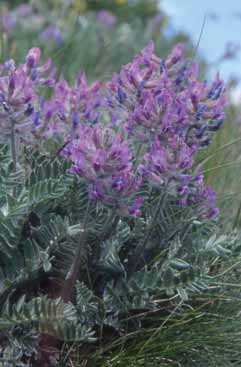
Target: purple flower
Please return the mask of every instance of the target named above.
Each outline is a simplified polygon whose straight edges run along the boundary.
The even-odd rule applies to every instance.
[[[96,82],[90,85],[88,84],[84,73],[80,72],[76,78],[75,85],[72,87],[62,78],[55,84],[53,96],[51,98],[51,103],[54,110],[55,110],[51,120],[47,122],[46,126],[47,126],[46,134],[50,137],[53,132],[66,141],[76,138],[79,125],[85,123],[89,125],[98,123],[99,117],[99,111],[103,103],[102,102],[101,89],[102,85],[100,82]]]
[[[41,74],[48,70],[49,65],[38,66],[41,53],[38,48],[31,48],[27,54],[25,59],[25,63],[18,66],[16,66],[14,60],[8,60],[5,64],[1,66],[0,87],[0,124],[1,132],[3,137],[9,136],[12,122],[14,122],[14,127],[17,134],[25,141],[29,142],[36,138],[37,128],[41,123],[40,119],[39,119],[38,106],[41,94],[40,89],[41,85],[46,85],[46,81],[54,75],[51,71],[49,76],[45,77]]]
[[[205,204],[206,210],[204,214],[205,217],[212,217],[217,216],[219,212],[218,208],[216,208],[216,194],[214,190],[210,187],[209,186],[204,188],[204,198],[206,199],[206,203]]]
[[[30,5],[26,3],[23,3],[21,4],[15,8],[15,13],[16,11],[17,16],[22,17],[26,17],[32,14],[33,9],[32,9],[31,5]]]
[[[121,133],[116,134],[111,130],[107,128],[106,129],[99,125],[92,127],[81,124],[78,128],[78,139],[73,140],[72,145],[72,158],[75,169],[80,172],[80,175],[86,177],[94,182],[100,180],[100,181],[108,179],[108,185],[113,178],[113,175],[123,173],[131,169],[132,166],[131,161],[131,154],[128,145],[128,141],[124,141]]]
[[[167,68],[171,67],[180,61],[182,57],[185,47],[183,44],[177,44],[173,49],[171,53],[166,60],[165,65]]]
[[[216,194],[214,190],[210,187],[205,185],[204,177],[201,173],[201,168],[199,165],[191,175],[180,175],[179,182],[177,188],[179,199],[180,204],[186,206],[193,206],[197,215],[202,218],[208,218],[217,216],[219,211],[216,206]]]
[[[152,41],[131,63],[123,66],[119,74],[114,74],[111,81],[104,86],[99,82],[88,84],[85,74],[81,72],[76,76],[74,85],[69,84],[61,77],[56,83],[55,78],[55,68],[50,69],[51,59],[39,66],[41,51],[37,48],[30,49],[23,64],[16,66],[14,60],[9,60],[0,66],[0,127],[3,138],[9,137],[12,120],[17,134],[26,142],[33,141],[39,144],[47,138],[54,139],[64,147],[59,152],[72,162],[71,170],[85,182],[90,198],[117,209],[124,215],[139,216],[143,198],[137,193],[142,183],[164,190],[179,204],[192,207],[198,217],[206,218],[217,215],[215,191],[205,185],[201,168],[194,165],[197,150],[209,144],[212,134],[221,127],[224,117],[224,109],[226,102],[223,83],[218,74],[211,85],[199,80],[197,65],[183,58],[183,45],[177,45],[165,61],[154,55],[154,47]],[[45,100],[41,95],[48,87],[53,87],[49,98]]]
[[[198,149],[204,147],[210,143],[212,134],[221,127],[224,117],[224,110],[226,103],[223,83],[218,74],[210,87],[206,81],[198,80],[198,66],[190,60],[183,58],[184,46],[180,44],[176,46],[166,60],[162,60],[154,54],[153,42],[150,42],[147,47],[128,64],[123,66],[119,74],[114,74],[111,81],[107,83],[106,100],[106,105],[114,126],[126,129],[129,139],[143,145],[145,152],[139,166],[138,171],[144,180],[156,186],[164,187],[183,205],[194,205],[198,203],[199,209],[195,211],[201,216],[216,214],[215,198],[211,201],[202,176],[194,170],[194,156]]]
[[[142,197],[137,197],[134,201],[129,207],[128,210],[130,215],[136,217],[140,216],[141,215],[141,211],[140,209],[143,204],[144,200],[144,198]]]
[[[165,16],[160,12],[161,13],[157,13],[150,21],[150,25],[149,23],[150,29],[150,33],[154,33],[156,31],[160,30],[161,24],[162,26],[163,21],[165,21]]]
[[[176,158],[177,164],[177,169],[181,170],[188,169],[192,167],[194,163],[193,156],[193,149],[192,149],[183,142],[183,143],[179,145],[178,154]]]
[[[220,60],[224,60],[235,59],[240,51],[240,45],[239,43],[235,43],[231,41],[230,41],[225,45],[225,49],[223,54],[220,58]]]
[[[8,60],[4,63],[4,65],[8,70],[10,70],[14,71],[15,69],[15,61],[12,59]]]
[[[34,47],[29,50],[27,55],[26,58],[26,64],[28,68],[33,69],[31,68],[36,67],[40,59],[41,52],[40,51],[38,48]]]
[[[202,147],[204,143],[209,142],[212,131],[219,128],[224,115],[223,111],[227,100],[223,95],[224,91],[223,83],[218,74],[210,88],[205,82],[198,80],[198,66],[189,60],[183,58],[184,46],[179,44],[173,50],[166,60],[162,60],[154,54],[153,44],[151,41],[148,46],[130,63],[122,67],[120,74],[114,74],[111,82],[107,84],[106,103],[115,124],[121,124],[125,126],[129,133],[144,142],[152,141],[157,134],[162,134],[163,139],[168,139],[168,135],[176,135],[184,137],[188,146],[196,145]],[[208,129],[204,128],[208,123]]]
[[[106,10],[99,10],[101,11],[97,12],[96,18],[98,22],[99,22],[105,26],[110,28],[114,26],[116,24],[117,20],[116,16],[110,12]]]
[[[89,196],[91,200],[97,201],[101,201],[105,199],[106,201],[106,198],[103,192],[102,191],[102,186],[97,183],[99,182],[92,184],[89,187]]]
[[[85,180],[88,186],[90,197],[93,200],[97,200],[116,206],[121,211],[126,213],[125,208],[134,203],[126,204],[132,199],[129,199],[131,195],[137,188],[140,184],[134,173],[132,161],[132,155],[129,146],[129,142],[121,132],[116,132],[112,129],[105,127],[99,124],[93,127],[81,124],[78,126],[78,137],[71,142],[69,146],[70,152],[68,156],[72,161],[72,171],[76,173]],[[138,210],[137,202],[132,211],[135,216]]]
[[[54,41],[57,45],[62,45],[63,43],[63,37],[62,33],[58,27],[54,25],[50,25],[42,31],[39,36],[40,40],[44,42]]]

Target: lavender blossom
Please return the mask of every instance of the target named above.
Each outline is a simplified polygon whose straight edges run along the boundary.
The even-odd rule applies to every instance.
[[[72,171],[81,177],[87,180],[89,195],[92,200],[98,200],[115,207],[124,214],[128,213],[135,216],[140,213],[140,207],[142,203],[142,199],[135,200],[131,202],[129,199],[132,193],[136,191],[141,182],[135,177],[132,160],[132,155],[129,146],[129,141],[125,139],[124,134],[120,132],[116,133],[111,128],[106,128],[99,124],[94,127],[81,124],[78,129],[78,139],[73,140],[72,144],[68,148],[67,157],[69,154],[73,164]]]

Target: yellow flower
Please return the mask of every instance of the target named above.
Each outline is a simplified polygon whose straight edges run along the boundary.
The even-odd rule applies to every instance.
[[[123,5],[127,3],[127,0],[115,0],[116,4],[119,5]]]
[[[86,0],[75,0],[74,5],[73,7],[74,11],[82,13],[83,12],[85,12],[87,7]]]

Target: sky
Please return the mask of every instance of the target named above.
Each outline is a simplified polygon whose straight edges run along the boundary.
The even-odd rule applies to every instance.
[[[170,32],[181,29],[186,31],[191,37],[196,45],[201,31],[205,16],[206,14],[206,19],[204,28],[199,46],[199,50],[212,65],[213,74],[219,68],[223,79],[227,80],[230,75],[237,75],[241,80],[241,50],[236,60],[232,60],[226,61],[218,65],[217,61],[224,52],[226,44],[230,41],[241,46],[241,0],[161,0],[161,6],[171,18],[171,23]],[[241,91],[241,83],[240,88]]]

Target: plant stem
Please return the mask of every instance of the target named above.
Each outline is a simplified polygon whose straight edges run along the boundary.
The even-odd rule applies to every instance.
[[[15,129],[15,122],[13,118],[11,117],[10,116],[11,128],[10,143],[11,149],[11,153],[13,164],[13,172],[16,173],[17,171],[17,147],[16,145],[17,143]],[[13,196],[16,197],[16,187],[14,187],[13,190]]]
[[[76,250],[74,261],[66,278],[63,289],[61,293],[61,298],[66,302],[70,301],[72,290],[79,276],[81,268],[81,262],[86,262],[86,225],[89,212],[90,205],[90,201],[89,199],[85,215],[83,222],[83,228],[80,237],[79,245]],[[110,227],[109,224],[107,230],[103,238],[109,238],[118,224],[119,220],[119,216],[114,214],[114,219]],[[137,157],[134,166],[134,170],[135,174],[133,176],[133,182],[137,172],[139,161],[141,154],[142,150],[142,146],[143,145],[139,144],[137,150]],[[84,267],[87,264],[83,264]]]
[[[162,207],[166,197],[166,193],[163,193],[159,198],[158,202],[156,206],[155,211],[150,224],[149,225],[146,234],[143,239],[137,246],[129,262],[128,266],[127,271],[129,274],[135,272],[138,267],[143,260],[144,260],[142,256],[139,255],[141,255],[141,251],[149,239],[152,231],[159,212]]]
[[[163,193],[160,197],[157,204],[151,223],[149,226],[149,230],[147,231],[146,235],[143,240],[141,244],[142,245],[143,245],[148,241],[152,231],[153,226],[158,216],[158,214],[163,205],[164,202],[166,197],[166,193]]]
[[[104,241],[110,238],[112,235],[118,224],[120,219],[119,215],[117,215],[113,210],[113,220],[111,221],[106,222],[104,226],[103,232],[103,236],[101,237],[101,241]]]
[[[87,222],[90,209],[90,200],[89,198],[85,214],[83,221],[83,227],[82,231],[80,235],[79,243],[77,247],[75,255],[74,260],[68,273],[65,280],[64,286],[61,293],[61,297],[65,302],[69,302],[71,297],[72,291],[79,276],[81,269],[81,262],[83,262],[83,266],[85,266],[86,260],[86,249],[87,251],[86,243],[86,239],[87,235],[86,230]]]

